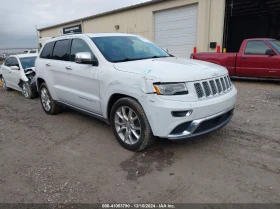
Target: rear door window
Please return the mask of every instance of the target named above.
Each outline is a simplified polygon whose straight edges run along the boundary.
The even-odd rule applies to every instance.
[[[52,55],[53,49],[55,42],[49,42],[51,43],[47,43],[44,47],[40,56],[40,58],[48,59],[52,59]]]
[[[70,40],[66,39],[68,40],[65,40],[57,41],[54,47],[53,54],[53,59],[58,60],[64,61],[68,61],[69,59],[69,46]]]
[[[267,50],[270,49],[272,49],[263,41],[248,41],[245,51],[245,54],[248,55],[265,55]]]

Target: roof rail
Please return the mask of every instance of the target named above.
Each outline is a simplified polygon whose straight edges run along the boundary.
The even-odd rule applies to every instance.
[[[71,33],[63,34],[61,35],[51,37],[54,38],[64,36],[78,34],[83,34],[80,32],[73,32]]]

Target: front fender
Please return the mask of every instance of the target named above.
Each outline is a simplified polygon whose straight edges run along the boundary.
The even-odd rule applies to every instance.
[[[109,75],[108,77],[107,75],[107,80],[102,78],[100,80],[100,92],[101,110],[106,119],[108,119],[108,104],[110,99],[112,95],[117,94],[121,94],[136,99],[144,108],[144,103],[146,102],[147,94],[154,93],[155,91],[153,87],[153,83],[157,82],[161,82],[159,80],[153,77],[149,76],[140,76],[135,74],[129,73],[120,73],[123,75],[108,80]],[[106,75],[101,75],[102,77],[106,77]]]
[[[21,69],[20,72],[20,76],[19,80],[21,80],[25,82],[28,82],[29,80],[26,76],[23,69]]]

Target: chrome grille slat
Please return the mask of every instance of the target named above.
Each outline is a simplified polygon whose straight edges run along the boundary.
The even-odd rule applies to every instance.
[[[208,97],[212,94],[209,86],[207,81],[203,82],[202,81],[203,88],[206,96]]]
[[[232,84],[229,76],[227,76],[229,82],[230,88],[232,85]]]
[[[222,88],[221,84],[219,79],[216,79],[216,83],[218,88],[219,93],[221,93],[223,91]]]
[[[218,93],[217,90],[216,86],[213,80],[211,80],[209,81],[212,91],[213,95],[216,95]]]
[[[224,78],[226,85],[227,89],[231,88],[230,87],[228,83],[227,77],[224,77]]]
[[[220,78],[223,89],[223,91],[226,91],[227,90],[225,85],[224,80],[223,78]]]
[[[205,80],[194,83],[194,87],[197,95],[199,99],[203,99],[216,96],[223,94],[227,93],[226,92],[231,90],[232,86],[229,76],[222,76],[224,77],[220,77],[213,79]]]

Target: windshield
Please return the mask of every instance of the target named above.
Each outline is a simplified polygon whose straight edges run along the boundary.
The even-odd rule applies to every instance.
[[[165,52],[165,51],[146,39],[141,37],[129,36],[113,36],[111,37],[98,37],[92,38],[92,40],[106,59],[110,62],[123,62],[136,60],[149,59],[154,58],[169,57],[170,55]]]
[[[269,42],[273,47],[273,48],[277,50],[278,53],[280,53],[280,41],[276,40],[270,40]]]
[[[30,57],[20,58],[21,66],[22,64],[23,69],[30,68],[35,66],[35,59],[37,58],[35,55],[34,57]]]

